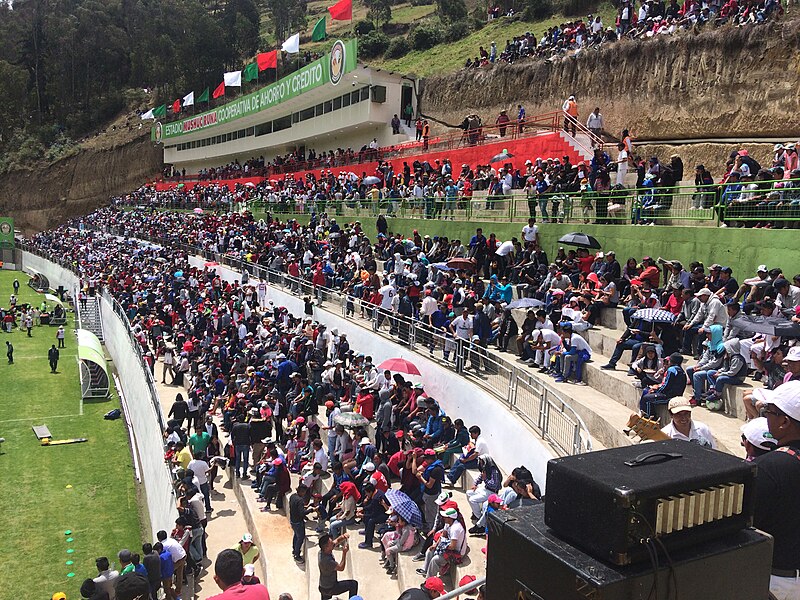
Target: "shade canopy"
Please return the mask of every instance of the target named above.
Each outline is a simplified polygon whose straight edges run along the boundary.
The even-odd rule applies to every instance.
[[[81,389],[83,398],[96,397],[106,397],[109,392],[109,381],[107,365],[101,343],[95,334],[88,330],[78,329],[77,334],[78,358],[80,366]]]

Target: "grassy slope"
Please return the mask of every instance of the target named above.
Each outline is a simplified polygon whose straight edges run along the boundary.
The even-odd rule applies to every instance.
[[[141,546],[140,521],[127,436],[123,421],[104,421],[102,415],[118,405],[117,398],[85,403],[83,416],[79,416],[80,390],[73,326],[70,318],[66,347],[62,350],[57,374],[50,374],[46,351],[55,340],[55,328],[43,326],[34,329],[32,339],[16,329],[12,334],[0,333],[0,380],[2,387],[0,406],[0,436],[6,439],[0,455],[0,519],[0,579],[3,583],[0,598],[49,598],[55,591],[65,591],[69,598],[80,598],[79,588],[83,579],[96,574],[94,559],[104,554],[116,563],[115,553],[124,546],[136,552]],[[27,278],[20,272],[0,271],[0,302],[7,303],[15,276],[20,279],[20,302],[41,302],[42,298],[26,285]],[[46,423],[55,439],[87,437],[90,442],[65,446],[41,447],[30,427]],[[15,348],[15,365],[8,365],[5,359],[5,340],[10,340]],[[74,542],[66,543],[65,530],[72,530]],[[64,562],[71,559],[75,563],[68,567]],[[67,572],[74,572],[76,577],[68,578]],[[67,548],[73,548],[75,553],[67,554]]]
[[[367,61],[369,65],[407,74],[413,74],[421,77],[448,73],[460,69],[468,57],[475,57],[481,44],[488,50],[491,41],[495,41],[501,51],[506,40],[530,31],[540,38],[547,28],[575,18],[556,15],[550,18],[536,22],[514,21],[502,18],[458,41],[439,45],[427,51],[414,51],[403,57],[391,60],[373,59]],[[316,52],[326,52],[334,39],[352,37],[353,23],[366,18],[367,8],[359,1],[353,3],[353,22],[327,20],[328,41],[320,42],[307,41],[316,22],[327,10],[334,0],[314,0],[308,3],[308,27],[301,35],[301,49]],[[409,2],[392,6],[392,22],[398,24],[410,24],[435,16],[435,5],[412,6]],[[605,25],[613,25],[615,10],[609,0],[601,0],[592,14],[600,14]],[[266,45],[276,45],[271,33],[264,36]],[[264,31],[269,29],[269,17],[265,15],[262,25]],[[470,8],[475,3],[467,2]]]
[[[548,28],[575,18],[556,15],[552,17],[538,22],[513,21],[503,18],[488,24],[483,28],[456,42],[438,45],[427,51],[414,51],[401,58],[389,60],[380,59],[368,61],[370,65],[390,70],[422,77],[452,72],[460,69],[468,58],[473,58],[478,55],[478,50],[481,45],[488,50],[492,40],[497,43],[498,51],[502,51],[507,40],[530,31],[539,39]],[[593,14],[600,14],[605,25],[614,24],[614,9],[610,2],[603,2]]]

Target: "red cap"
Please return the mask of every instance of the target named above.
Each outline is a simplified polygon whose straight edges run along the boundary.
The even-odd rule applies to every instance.
[[[404,432],[401,430],[399,430],[395,432],[395,435],[397,439],[402,439],[404,436]]]
[[[424,450],[424,455],[427,456],[435,456],[436,454],[435,450],[431,449],[433,448],[429,448]]]
[[[430,577],[425,580],[424,586],[426,590],[436,591],[441,594],[446,593],[444,585],[442,581],[439,577]]]
[[[461,578],[459,582],[458,587],[461,587],[469,584],[475,581],[476,581],[476,576],[472,575],[466,575]]]

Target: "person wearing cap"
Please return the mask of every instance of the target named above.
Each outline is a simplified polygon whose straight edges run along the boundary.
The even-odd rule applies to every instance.
[[[727,313],[724,305],[718,296],[715,295],[708,287],[704,287],[697,292],[695,296],[700,302],[699,309],[692,319],[683,326],[684,332],[695,332],[699,335],[703,335],[714,324],[725,326],[727,322]],[[686,334],[684,334],[684,345],[686,348]],[[695,357],[699,357],[699,352],[696,351]]]
[[[243,586],[253,585],[257,585],[261,583],[259,578],[255,574],[255,565],[251,564],[244,565],[244,570],[241,582]]]
[[[738,282],[732,277],[733,269],[727,266],[720,267],[718,278],[714,281],[709,283],[708,287],[723,301],[723,303],[735,296],[739,288]]]
[[[426,577],[437,577],[448,570],[448,563],[460,564],[468,547],[465,529],[459,520],[459,511],[455,508],[450,507],[438,512],[445,522],[438,541],[426,551],[424,566],[415,571]]]
[[[766,417],[757,417],[746,422],[740,429],[742,434],[741,443],[746,453],[745,461],[752,462],[756,458],[765,454],[775,449],[777,442],[769,431],[768,421]]]
[[[687,399],[681,397],[671,399],[668,404],[668,408],[671,418],[670,424],[662,428],[662,432],[667,435],[672,439],[676,439],[698,443],[702,446],[714,449],[716,448],[716,442],[708,426],[698,421],[692,420],[692,406]]]
[[[748,371],[747,363],[741,354],[740,341],[736,338],[731,338],[723,343],[724,353],[722,364],[718,370],[707,370],[706,375],[709,385],[709,392],[703,398],[708,409],[714,411],[723,410],[724,404],[722,396],[725,385],[739,385],[743,383]]]
[[[753,526],[773,536],[774,541],[770,582],[770,593],[778,600],[795,600],[800,597],[800,513],[797,509],[797,499],[800,495],[800,381],[790,381],[773,390],[764,390],[765,414],[769,432],[776,441],[777,449],[755,458],[754,462],[758,470],[755,486],[755,502]]]
[[[223,593],[212,597],[215,600],[227,600],[231,599],[250,600],[269,600],[270,596],[266,587],[251,580],[254,576],[254,563],[245,563],[241,554],[235,550],[225,549],[218,554],[214,564],[214,580]],[[245,577],[250,580],[245,584]]]
[[[678,353],[674,353],[669,356],[669,366],[660,385],[644,388],[640,402],[640,410],[643,415],[651,418],[655,417],[655,406],[668,403],[670,399],[682,397],[687,383],[687,377],[685,372],[681,366],[683,359],[682,355]]]
[[[412,465],[412,469],[416,476],[419,483],[423,501],[424,519],[427,526],[432,526],[438,509],[436,504],[436,500],[442,490],[442,483],[445,476],[444,467],[442,461],[437,458],[436,453],[431,447],[423,451],[419,466],[417,463],[417,455],[413,454]]]
[[[446,593],[444,584],[439,577],[429,577],[417,588],[411,588],[404,591],[397,600],[429,600],[440,597]]]
[[[255,564],[260,556],[260,551],[253,541],[253,537],[249,532],[242,535],[240,540],[232,549],[240,553],[243,559],[243,564]]]
[[[773,286],[777,294],[775,301],[777,306],[781,309],[793,309],[799,305],[800,305],[800,287],[790,284],[788,280],[782,277],[777,279],[773,282]]]

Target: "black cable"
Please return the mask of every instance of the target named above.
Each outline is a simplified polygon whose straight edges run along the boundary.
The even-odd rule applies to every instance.
[[[665,545],[661,539],[656,538],[657,543],[659,544],[663,551],[667,560],[669,567],[669,576],[672,581],[674,586],[675,596],[676,600],[680,598],[678,590],[678,586],[677,573],[676,575],[674,564]]]
[[[650,600],[655,596],[656,600],[658,600],[658,591],[657,580],[658,576],[656,568],[656,559],[653,553],[653,547],[650,545],[652,541],[648,538],[647,540],[641,540],[647,552],[654,571],[654,578],[646,600]]]

